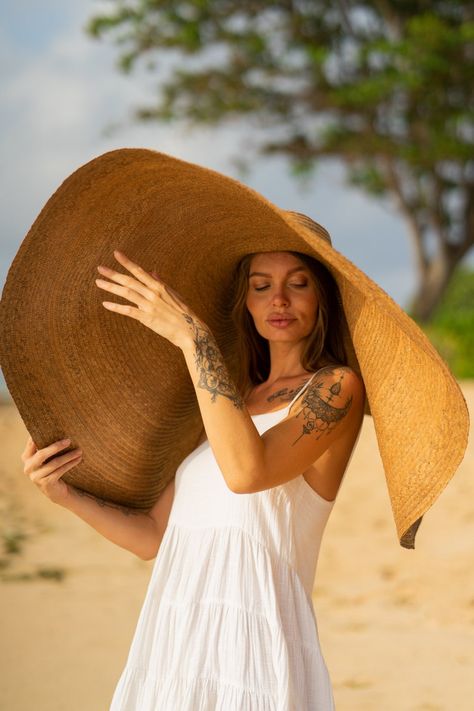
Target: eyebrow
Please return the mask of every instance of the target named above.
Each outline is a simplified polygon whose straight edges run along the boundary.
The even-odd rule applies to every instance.
[[[253,273],[249,274],[249,278],[253,276],[259,276],[270,277],[273,275],[261,272],[251,272]],[[292,269],[288,270],[287,274],[289,274],[293,273],[297,271],[306,271],[306,268],[302,266],[299,266]]]

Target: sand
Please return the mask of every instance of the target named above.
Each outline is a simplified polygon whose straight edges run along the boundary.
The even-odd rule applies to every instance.
[[[472,439],[461,466],[432,509],[425,516],[417,535],[415,551],[399,547],[371,417],[365,417],[361,435],[323,538],[313,594],[321,645],[333,684],[337,711],[468,711],[474,707],[474,450]],[[20,456],[28,435],[15,407],[11,403],[0,406],[0,532],[4,551],[0,550],[0,710],[11,711],[107,711],[126,657],[153,565],[110,543],[72,514],[45,498],[24,474]],[[473,420],[474,404],[474,380],[460,381]]]

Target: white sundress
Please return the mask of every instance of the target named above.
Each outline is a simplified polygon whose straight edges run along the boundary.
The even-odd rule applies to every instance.
[[[115,690],[109,711],[333,711],[335,707],[329,673],[320,648],[317,624],[312,602],[312,590],[322,535],[335,500],[329,501],[317,494],[301,475],[286,483],[257,493],[237,494],[228,488],[207,440],[185,458],[176,471],[175,495],[167,527],[158,552],[127,660]],[[261,434],[284,419],[301,390],[286,408],[251,417],[257,429]]]

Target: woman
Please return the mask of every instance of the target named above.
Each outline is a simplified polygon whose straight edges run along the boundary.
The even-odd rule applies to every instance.
[[[181,348],[195,386],[205,430],[193,452],[180,464],[175,476],[147,514],[96,499],[63,482],[61,476],[80,461],[80,452],[72,452],[45,462],[68,444],[60,441],[38,451],[30,438],[23,453],[24,471],[47,497],[78,515],[108,539],[147,560],[157,556],[127,662],[112,699],[111,711],[210,711],[218,708],[227,711],[328,711],[335,708],[329,675],[320,648],[311,595],[321,538],[360,431],[364,409],[365,393],[362,379],[348,366],[338,327],[342,316],[336,294],[337,286],[328,270],[312,257],[294,252],[270,252],[247,255],[238,266],[234,288],[233,318],[239,331],[240,381],[234,385],[210,330],[189,310],[176,293],[117,252],[117,259],[136,279],[99,267],[112,282],[98,281],[98,286],[137,303],[134,317],[142,319],[145,311],[155,330]],[[130,308],[104,301],[105,306],[130,317]]]

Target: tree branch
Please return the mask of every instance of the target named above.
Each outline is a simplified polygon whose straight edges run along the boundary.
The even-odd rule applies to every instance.
[[[423,250],[423,230],[409,202],[404,195],[396,170],[393,160],[386,157],[382,159],[383,169],[388,183],[398,202],[398,206],[408,225],[415,257],[418,272],[423,280],[428,268],[428,261]]]

